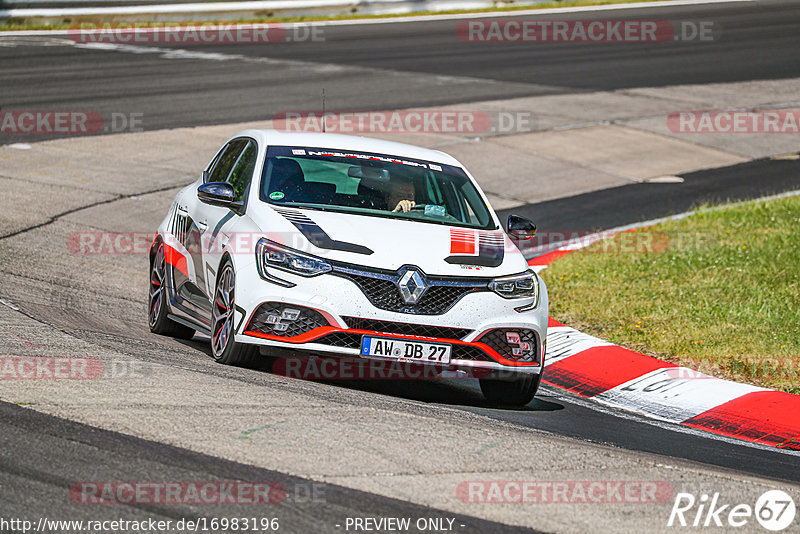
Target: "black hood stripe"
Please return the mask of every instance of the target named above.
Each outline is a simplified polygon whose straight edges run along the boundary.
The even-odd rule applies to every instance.
[[[366,255],[372,255],[374,251],[364,246],[352,243],[342,241],[334,240],[320,227],[308,217],[300,212],[277,208],[273,208],[280,214],[293,224],[312,244],[319,248],[331,250],[336,250]]]

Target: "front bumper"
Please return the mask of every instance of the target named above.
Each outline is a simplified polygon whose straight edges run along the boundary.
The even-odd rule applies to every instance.
[[[466,294],[444,313],[436,315],[420,315],[394,312],[377,308],[354,281],[334,275],[323,275],[307,278],[284,272],[279,273],[280,277],[297,285],[286,288],[265,281],[252,269],[242,267],[237,273],[237,287],[249,289],[236,295],[241,316],[236,319],[236,341],[316,354],[360,357],[361,340],[364,335],[411,341],[446,343],[453,347],[449,364],[423,363],[450,372],[483,370],[482,376],[502,377],[523,374],[540,374],[543,367],[546,338],[548,298],[545,286],[541,283],[538,307],[521,313],[514,310],[531,303],[532,299],[505,299],[490,291],[480,291]],[[279,333],[265,326],[264,311],[261,306],[266,304],[275,309],[287,308],[314,310],[298,319],[303,325]],[[527,341],[531,346],[524,361],[511,354],[513,347],[503,345],[502,340],[506,333],[524,333],[522,342],[511,344],[517,346]]]

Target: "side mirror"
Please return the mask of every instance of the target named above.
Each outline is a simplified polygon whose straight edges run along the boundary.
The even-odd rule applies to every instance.
[[[534,237],[537,230],[535,223],[528,219],[527,218],[511,214],[508,218],[507,226],[508,232],[512,239],[519,240],[528,240]]]
[[[235,201],[235,191],[232,185],[226,182],[209,182],[198,187],[197,195],[200,201],[207,204],[215,206],[225,207],[233,209],[241,209],[243,203]]]

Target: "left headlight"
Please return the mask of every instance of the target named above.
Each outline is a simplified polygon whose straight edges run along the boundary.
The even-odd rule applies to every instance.
[[[539,294],[539,279],[537,274],[532,271],[527,271],[526,273],[494,279],[489,286],[491,290],[504,298],[511,299],[529,297],[534,297],[534,308],[538,302]]]
[[[256,253],[259,272],[263,278],[271,279],[266,270],[267,266],[308,277],[320,275],[332,270],[331,265],[324,260],[308,254],[303,253],[276,243],[262,237],[257,244]]]

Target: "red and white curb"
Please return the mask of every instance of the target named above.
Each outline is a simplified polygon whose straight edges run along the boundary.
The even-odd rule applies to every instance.
[[[640,414],[647,417],[713,433],[719,435],[786,450],[800,451],[800,396],[717,378],[617,346],[550,319],[549,323],[543,382],[608,406]],[[571,244],[529,260],[529,264],[538,272],[556,259],[593,241],[582,238],[582,244]],[[641,227],[653,225],[652,220]],[[606,238],[614,232],[604,232]]]

